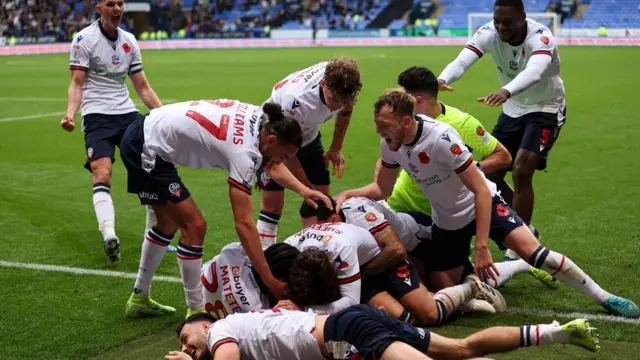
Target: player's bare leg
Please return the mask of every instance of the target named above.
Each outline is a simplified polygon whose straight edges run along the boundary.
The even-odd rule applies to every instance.
[[[90,168],[92,173],[93,195],[93,204],[100,231],[103,237],[103,249],[112,263],[120,260],[120,242],[116,234],[115,227],[115,214],[113,202],[110,193],[112,170],[112,161],[107,156],[93,160],[90,164]]]
[[[146,212],[145,229],[142,240],[144,243],[144,240],[148,232],[152,227],[156,225],[157,220],[154,210],[153,212],[153,207],[150,205],[146,205]],[[177,248],[171,245],[168,245],[166,251],[173,252],[177,251]]]
[[[285,195],[284,190],[270,190],[260,189],[260,214],[259,219],[256,225],[263,250],[276,243],[277,238],[277,228],[284,207]]]
[[[402,304],[388,293],[385,291],[377,294],[369,300],[368,304],[379,309],[381,309],[395,318],[402,321],[406,321],[410,320],[410,316]]]
[[[494,327],[479,331],[463,339],[455,339],[443,337],[432,332],[427,355],[440,359],[465,359],[483,356],[489,354],[508,352],[521,347],[538,346],[556,343],[577,345],[596,353],[599,349],[597,329],[590,326],[586,319],[578,319],[564,325],[556,323],[515,327]]]
[[[640,309],[631,301],[611,294],[604,290],[569,258],[542,246],[532,233],[527,226],[523,225],[509,233],[504,242],[507,247],[515,251],[522,259],[526,259],[530,265],[547,272],[562,282],[575,288],[589,296],[611,313],[632,318],[640,318]]]
[[[153,277],[166,252],[166,248],[171,242],[175,233],[179,227],[178,223],[174,219],[175,215],[171,208],[167,205],[153,205],[154,214],[157,220],[154,226],[150,228],[145,237],[142,248],[139,268],[133,292],[128,301],[125,308],[125,314],[130,318],[136,318],[146,316],[150,316],[161,315],[175,312],[175,308],[159,304],[150,298],[150,290]]]
[[[533,177],[540,159],[539,155],[528,150],[523,149],[519,149],[513,164],[513,170],[512,170],[514,186],[514,194],[511,206],[526,224],[530,224],[533,212],[534,200]]]
[[[459,267],[445,271],[433,271],[429,273],[429,282],[431,290],[436,292],[440,290],[445,288],[450,287],[457,285],[461,282],[464,269],[464,265]]]
[[[195,313],[204,311],[204,305],[202,291],[202,284],[200,280],[200,272],[202,265],[202,261],[203,247],[207,224],[202,214],[196,205],[192,197],[187,198],[187,199],[176,204],[169,203],[168,207],[174,214],[174,218],[179,226],[181,231],[181,236],[178,245],[177,256],[184,288],[185,296],[188,309],[187,313],[187,317]]]
[[[431,358],[426,355],[418,350],[405,343],[397,341],[390,344],[385,350],[382,354],[381,360],[404,360],[408,359],[415,360],[430,360]]]
[[[512,203],[513,199],[514,192],[510,185],[506,180],[507,169],[500,170],[490,173],[486,174],[487,179],[495,183],[501,195],[506,202],[510,204]]]

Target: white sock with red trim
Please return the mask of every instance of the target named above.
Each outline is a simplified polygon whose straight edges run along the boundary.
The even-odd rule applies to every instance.
[[[277,238],[277,231],[278,223],[280,219],[281,215],[280,214],[264,211],[260,211],[260,215],[257,224],[257,229],[262,246],[263,250],[276,243]]]
[[[168,235],[164,234],[154,227],[153,227],[148,231],[142,246],[140,263],[133,293],[145,296],[149,296],[152,279],[156,271],[166,252],[166,248],[171,242],[173,235]]]
[[[562,326],[556,322],[552,324],[530,325],[520,327],[520,347],[538,346],[556,343],[565,344],[569,344],[569,336],[562,331]]]
[[[529,264],[547,272],[560,281],[575,288],[594,299],[600,305],[611,295],[604,290],[592,279],[585,273],[570,259],[563,255],[550,250],[541,245],[531,256],[529,260]]]
[[[477,288],[473,282],[467,282],[462,284],[440,290],[438,293],[434,294],[434,298],[438,309],[438,317],[437,324],[441,324],[463,304],[468,300],[474,297],[474,290]]]

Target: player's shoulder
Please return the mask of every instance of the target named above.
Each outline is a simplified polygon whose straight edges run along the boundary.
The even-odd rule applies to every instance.
[[[453,126],[443,121],[434,119],[425,115],[420,114],[415,117],[422,122],[419,129],[422,133],[423,140],[430,139],[437,137],[442,133],[449,131],[452,129],[455,130]]]
[[[238,255],[246,255],[246,254],[242,245],[240,242],[232,242],[234,243],[230,243],[223,247],[220,253],[220,255],[225,254],[225,255],[229,254]]]
[[[526,41],[527,45],[531,46],[535,46],[555,44],[555,39],[552,32],[549,28],[542,24],[532,19],[527,19],[527,34]]]
[[[360,206],[364,206],[369,205],[369,204],[372,200],[369,199],[365,197],[354,197],[347,199],[343,204],[342,209],[347,210],[353,210]]]
[[[101,37],[100,29],[98,25],[98,21],[95,22],[79,31],[74,38],[72,44],[81,46],[90,47],[97,42],[100,35]]]
[[[442,103],[443,112],[442,113],[442,117],[438,117],[438,120],[441,120],[446,123],[454,127],[454,128],[459,125],[463,125],[469,118],[471,116],[467,113],[455,107]]]
[[[493,22],[489,22],[477,29],[470,42],[472,45],[476,42],[482,42],[482,45],[486,45],[486,43],[490,43],[499,39],[496,29]]]

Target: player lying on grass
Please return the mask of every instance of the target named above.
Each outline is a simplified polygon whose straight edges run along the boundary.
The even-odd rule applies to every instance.
[[[75,117],[80,105],[82,112],[82,126],[87,156],[84,167],[92,173],[93,204],[100,231],[103,237],[103,249],[112,263],[120,260],[120,242],[115,229],[115,212],[112,198],[110,194],[112,175],[112,165],[115,160],[115,147],[120,145],[120,141],[128,126],[137,119],[142,117],[130,97],[126,81],[128,75],[139,97],[149,109],[161,107],[161,102],[149,83],[143,69],[140,49],[134,35],[119,27],[125,8],[123,0],[96,0],[95,11],[100,14],[100,19],[83,29],[74,37],[71,48],[69,66],[71,73],[71,80],[68,90],[68,102],[66,114],[61,121],[61,127],[67,131],[73,131],[75,127]],[[147,217],[154,216],[149,206]]]
[[[492,107],[503,105],[503,109],[491,133],[511,152],[513,163],[510,169],[503,169],[488,175],[506,200],[526,223],[531,223],[534,205],[533,177],[536,170],[545,170],[547,163],[548,155],[558,137],[566,119],[565,89],[560,74],[560,59],[558,47],[552,33],[546,26],[526,17],[522,0],[496,0],[493,15],[493,20],[480,28],[454,61],[447,65],[439,77],[441,84],[440,89],[452,91],[450,84],[458,80],[485,54],[491,54],[502,89],[477,99]],[[508,170],[512,171],[515,192],[504,178]]]
[[[362,86],[358,64],[355,60],[344,57],[336,57],[330,61],[319,63],[289,75],[275,85],[267,102],[280,103],[284,110],[300,124],[303,134],[302,145],[297,155],[288,159],[285,163],[294,175],[307,186],[329,194],[330,181],[329,162],[333,163],[333,175],[341,178],[344,171],[344,158],[341,150],[350,120],[355,100]],[[284,187],[260,168],[257,173],[257,187],[261,189],[260,195],[261,201],[260,215],[257,226],[264,248],[274,243],[277,237],[277,227],[284,205]],[[325,153],[319,129],[320,125],[335,117],[334,134],[329,150]]]
[[[243,314],[235,314],[218,321],[205,314],[197,314],[183,321],[178,328],[178,336],[182,351],[171,351],[164,360],[193,360],[272,359],[302,360],[347,359],[411,360],[426,359],[468,359],[495,353],[501,353],[524,347],[558,344],[572,344],[595,352],[599,351],[598,330],[591,327],[586,319],[577,319],[563,325],[557,323],[511,327],[492,327],[475,333],[463,339],[448,338],[398,320],[384,312],[367,305],[355,305],[333,315],[318,315],[311,312],[290,311],[277,309]]]
[[[281,162],[295,155],[303,139],[300,125],[290,117],[285,117],[279,104],[267,103],[262,108],[237,101],[238,100],[207,100],[176,103],[152,110],[148,116],[133,123],[122,138],[121,156],[128,172],[128,192],[137,194],[142,204],[152,206],[157,218],[157,224],[150,229],[143,244],[140,265],[133,292],[126,305],[127,317],[173,313],[175,308],[159,304],[149,298],[151,281],[176,231],[181,231],[177,255],[189,313],[204,311],[200,276],[206,221],[179,176],[176,165],[198,168],[221,169],[229,172],[228,185],[230,201],[238,236],[253,265],[272,294],[281,300],[286,296],[285,283],[275,278],[266,263],[252,214],[251,189],[256,169],[263,164],[271,176],[290,189],[309,199],[324,199],[330,204],[326,196],[303,185],[288,170]]]
[[[415,113],[415,98],[402,89],[390,89],[379,97],[375,104],[375,116],[376,130],[381,138],[381,166],[376,169],[374,182],[361,188],[343,192],[337,196],[338,210],[345,200],[352,197],[367,197],[377,200],[385,199],[391,194],[401,166],[417,182],[433,206],[433,216],[432,239],[429,243],[425,257],[431,269],[431,284],[435,289],[457,284],[466,263],[472,237],[476,235],[475,258],[475,271],[481,279],[492,278],[495,282],[500,274],[493,262],[488,247],[489,236],[501,249],[510,248],[531,265],[545,271],[589,296],[611,313],[634,318],[640,317],[640,310],[633,302],[609,293],[603,289],[570,259],[541,245],[521,219],[498,194],[495,184],[487,180],[475,165],[470,153],[455,130],[449,125]]]
[[[412,67],[401,73],[398,78],[398,84],[416,99],[415,112],[419,114],[423,114],[431,118],[451,125],[459,134],[462,140],[469,150],[481,156],[482,160],[476,163],[480,170],[487,174],[506,169],[511,165],[511,156],[506,148],[500,142],[484,129],[483,125],[474,117],[448,105],[441,103],[438,99],[438,80],[431,70],[424,67]],[[430,203],[416,182],[410,177],[406,171],[401,170],[391,195],[387,200],[390,207],[398,211],[431,213]],[[545,272],[530,266],[524,260],[513,264],[503,263],[497,265],[502,276],[506,275],[502,268],[508,268],[518,272],[529,272],[546,285],[552,288],[556,288],[560,285],[555,279]],[[534,234],[538,234],[538,230],[529,223],[529,227]],[[497,280],[499,284],[511,278],[507,276]]]
[[[445,322],[447,318],[469,300],[478,297],[485,299],[492,311],[506,311],[506,305],[502,296],[496,289],[491,289],[474,277],[465,280],[462,284],[447,288],[432,296],[421,281],[417,271],[409,260],[401,240],[386,220],[372,229],[349,224],[357,216],[348,209],[341,216],[318,201],[317,210],[310,206],[302,205],[300,213],[306,229],[284,241],[301,249],[315,247],[326,250],[337,268],[339,279],[352,279],[355,273],[363,278],[356,284],[361,287],[359,297],[351,287],[341,286],[342,297],[333,307],[323,308],[321,313],[334,313],[350,305],[364,303],[382,307],[396,318],[407,322],[412,321],[427,325],[439,325]],[[306,283],[314,284],[317,275],[310,271],[304,271],[305,275],[299,275],[290,279],[290,287],[302,286]],[[357,201],[349,201],[343,208],[350,206],[359,206]],[[362,214],[373,221],[374,213]],[[296,308],[294,303],[289,309]]]
[[[217,256],[203,265],[201,277],[206,313],[220,320],[230,314],[268,309],[276,306],[278,300],[272,295],[251,263],[240,243],[232,243],[225,246]],[[297,273],[290,270],[296,267],[297,262],[305,263],[305,268],[322,275],[317,281],[303,289],[290,286],[289,296],[305,306],[323,305],[330,303],[339,297],[338,291],[339,287],[335,269],[324,251],[317,249],[308,249],[302,252],[287,243],[279,243],[271,246],[264,251],[264,255],[271,271],[275,278],[289,283],[289,279]]]

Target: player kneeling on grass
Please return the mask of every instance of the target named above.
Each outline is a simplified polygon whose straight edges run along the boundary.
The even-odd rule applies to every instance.
[[[240,243],[232,243],[225,246],[218,255],[204,265],[202,269],[201,280],[203,284],[203,293],[206,313],[218,319],[224,318],[230,314],[247,312],[268,309],[276,306],[278,301],[264,284],[260,276],[252,265]],[[318,249],[309,249],[301,252],[296,248],[285,243],[279,243],[271,246],[264,251],[265,258],[274,277],[289,284],[289,279],[297,276],[297,272],[290,269],[296,268],[296,263],[303,262],[306,268],[320,275],[319,280],[303,289],[299,287],[289,286],[289,296],[297,302],[307,306],[322,305],[332,302],[338,297],[338,282],[335,271],[325,252]]]
[[[301,206],[300,214],[306,229],[285,241],[303,248],[310,246],[326,249],[334,259],[340,276],[341,271],[346,272],[346,276],[359,271],[362,276],[360,302],[381,307],[398,319],[428,325],[440,325],[465,302],[478,296],[486,299],[495,311],[506,311],[506,305],[502,296],[499,292],[480,282],[477,277],[470,277],[463,284],[444,289],[433,296],[421,282],[417,271],[408,259],[403,243],[393,228],[380,212],[369,211],[371,206],[364,197],[346,201],[339,215],[318,201],[316,209],[306,203]],[[313,279],[305,279],[305,275],[291,278],[291,283],[304,282],[313,283]],[[345,252],[351,246],[357,255],[351,259],[344,255],[334,255]],[[405,229],[400,220],[394,217],[394,222],[399,229]],[[364,253],[369,254],[368,258],[357,256]],[[332,309],[326,313],[335,313],[337,309]],[[411,238],[410,243],[415,244],[416,240]]]
[[[271,176],[290,189],[309,199],[327,199],[325,195],[306,187],[295,178],[281,162],[295,155],[303,139],[300,125],[290,117],[285,117],[279,104],[267,103],[262,108],[233,100],[204,100],[173,104],[152,110],[148,116],[133,123],[124,134],[121,145],[121,156],[128,171],[128,191],[137,194],[142,204],[152,206],[157,218],[157,224],[150,229],[143,244],[140,265],[133,292],[126,306],[127,317],[173,313],[175,308],[159,304],[149,298],[151,281],[176,231],[182,230],[177,255],[189,314],[204,311],[200,274],[206,221],[178,175],[176,165],[198,168],[229,170],[229,194],[237,232],[243,247],[267,287],[279,300],[286,297],[286,284],[275,278],[267,265],[253,220],[251,191],[255,170],[263,164]]]
[[[458,282],[468,255],[472,236],[476,234],[475,261],[475,272],[483,279],[492,278],[495,282],[500,274],[493,263],[488,247],[488,237],[492,238],[500,247],[513,249],[522,259],[527,259],[530,265],[543,270],[594,299],[599,304],[612,313],[633,318],[640,317],[640,310],[633,302],[606,292],[570,259],[542,246],[522,220],[497,193],[496,185],[485,178],[475,165],[471,155],[455,130],[449,125],[415,113],[415,98],[402,89],[387,90],[375,103],[375,124],[381,139],[381,165],[376,169],[374,182],[361,188],[343,192],[337,196],[338,210],[345,200],[352,197],[367,197],[377,200],[385,199],[391,194],[401,166],[417,182],[433,206],[433,218],[432,239],[429,243],[429,266],[437,265],[437,271],[432,272],[432,277],[442,288]]]
[[[576,345],[595,352],[599,350],[597,329],[590,326],[586,319],[578,319],[564,325],[558,323],[512,327],[494,327],[479,331],[463,339],[456,339],[444,337],[425,329],[412,326],[368,305],[354,305],[338,313],[328,316],[305,312],[274,309],[244,314],[235,314],[218,321],[205,314],[197,314],[183,321],[178,327],[178,336],[182,351],[171,351],[164,360],[193,360],[268,359],[302,360],[351,359],[357,358],[386,360],[451,359],[466,359],[513,350],[523,347],[547,345],[555,343]]]

